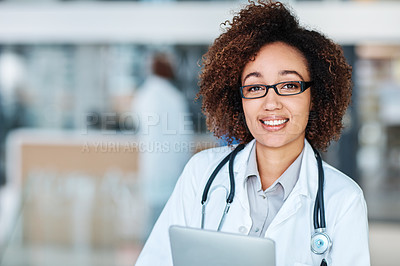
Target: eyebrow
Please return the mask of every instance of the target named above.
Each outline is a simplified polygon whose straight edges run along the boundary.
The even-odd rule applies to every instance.
[[[243,85],[246,80],[247,79],[250,77],[262,77],[261,73],[257,72],[252,72],[248,74],[244,77],[244,78],[242,82]]]
[[[294,74],[298,76],[304,81],[304,79],[301,74],[294,70],[283,70],[279,72],[279,76],[283,76],[287,75]],[[255,71],[250,73],[245,76],[242,82],[243,85],[246,80],[247,79],[251,77],[262,77],[262,74],[259,72]]]
[[[294,70],[283,70],[279,72],[279,75],[282,76],[288,75],[290,74],[294,74],[298,76],[304,81],[304,79],[301,74]]]

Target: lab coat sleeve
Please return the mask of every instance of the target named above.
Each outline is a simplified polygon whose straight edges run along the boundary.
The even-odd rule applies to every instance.
[[[331,266],[366,266],[370,265],[368,230],[367,209],[363,194],[361,191],[352,199],[344,199],[349,203],[347,208],[338,220],[334,228],[330,258],[331,263],[327,264]]]
[[[156,223],[138,259],[135,265],[138,266],[173,266],[170,248],[169,234],[168,230],[171,225],[178,225],[185,226],[192,215],[194,201],[196,196],[196,189],[198,186],[195,179],[194,171],[197,156],[195,154],[185,167],[179,179],[171,196]]]

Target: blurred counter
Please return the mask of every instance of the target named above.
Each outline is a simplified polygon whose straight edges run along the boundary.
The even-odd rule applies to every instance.
[[[7,187],[0,192],[0,197],[6,189],[9,193],[7,204],[13,203],[6,214],[0,216],[0,222],[5,225],[0,231],[1,241],[1,265],[108,265],[133,265],[143,244],[142,233],[149,210],[141,194],[141,183],[138,174],[138,159],[143,149],[154,149],[153,152],[158,152],[155,147],[144,147],[135,135],[121,135],[103,131],[83,132],[75,132],[32,130],[21,130],[14,132],[7,140]],[[197,135],[193,143],[186,143],[184,148],[194,152],[217,145],[213,137],[206,135]]]

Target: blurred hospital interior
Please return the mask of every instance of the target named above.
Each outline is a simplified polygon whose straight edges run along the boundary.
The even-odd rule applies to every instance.
[[[201,100],[195,101],[201,59],[208,47],[223,30],[221,23],[228,19],[246,2],[225,0],[218,1],[160,0],[120,1],[2,0],[0,4],[0,266],[93,265],[122,266],[134,264],[154,221],[172,190],[178,176],[164,171],[159,175],[171,175],[155,193],[147,194],[149,179],[144,178],[145,152],[157,155],[169,152],[169,156],[186,155],[180,157],[183,162],[198,151],[225,144],[208,133],[201,110]],[[323,156],[325,160],[354,179],[364,191],[369,213],[371,262],[373,266],[399,266],[400,255],[400,86],[400,1],[370,0],[293,0],[288,1],[304,25],[320,31],[342,45],[347,60],[353,67],[353,99],[343,122],[346,127],[340,140],[332,144]],[[173,70],[172,85],[183,108],[174,115],[157,115],[152,111],[137,111],[138,100],[154,68],[152,59],[159,54],[166,55]],[[168,138],[148,140],[141,128],[173,124],[172,118],[177,118],[180,128],[162,127],[162,132],[181,132],[180,143]],[[152,156],[159,163],[151,165],[153,170],[167,162],[162,157]],[[157,93],[144,107],[150,107],[162,93]]]

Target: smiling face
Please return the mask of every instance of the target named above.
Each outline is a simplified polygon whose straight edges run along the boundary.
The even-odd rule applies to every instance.
[[[247,125],[258,145],[271,148],[289,147],[303,147],[305,135],[305,131],[308,121],[309,113],[311,106],[311,90],[307,89],[301,94],[289,96],[280,96],[276,94],[274,90],[270,88],[266,96],[262,98],[254,99],[242,99],[242,103]],[[276,42],[263,46],[257,54],[254,61],[249,61],[245,66],[241,78],[242,86],[257,84],[273,85],[280,82],[291,81],[310,81],[310,76],[305,58],[297,49],[282,42]]]

